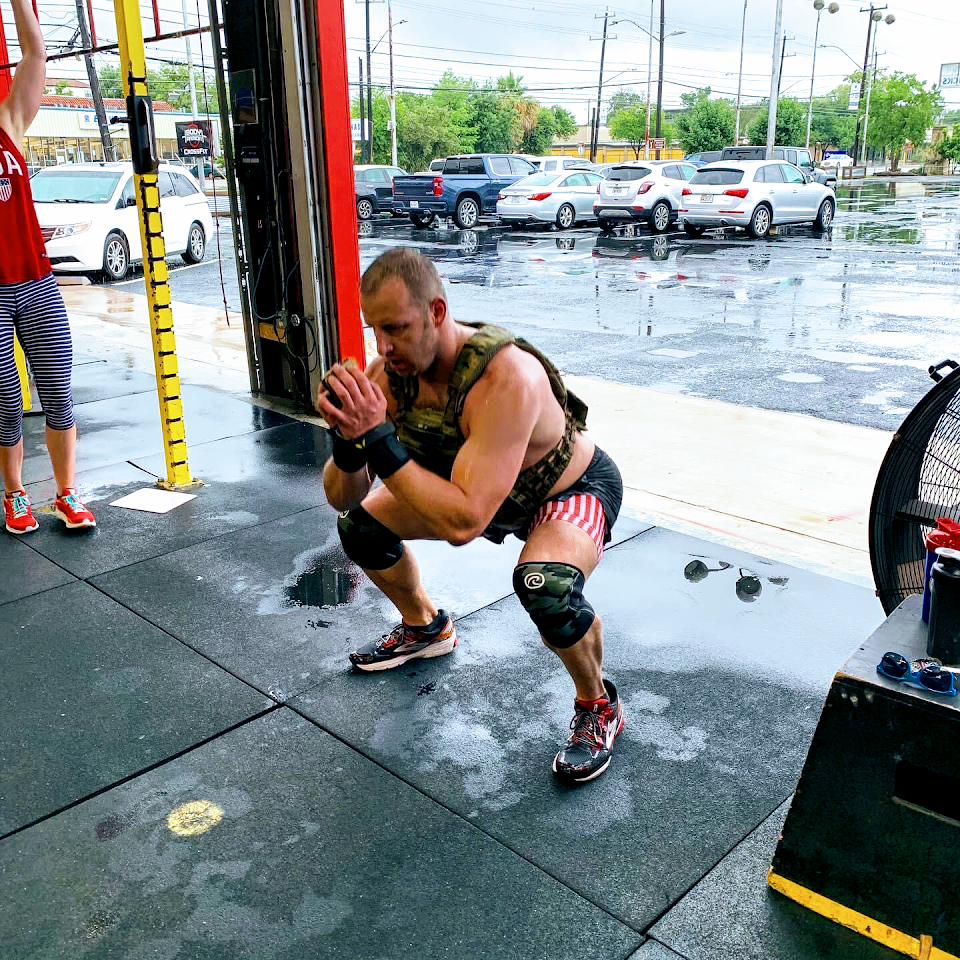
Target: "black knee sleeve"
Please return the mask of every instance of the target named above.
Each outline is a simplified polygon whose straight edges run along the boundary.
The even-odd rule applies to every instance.
[[[360,567],[369,570],[382,570],[391,567],[401,559],[404,553],[403,543],[396,535],[371,515],[360,505],[353,509],[340,514],[338,520],[338,531],[343,548],[347,556]]]
[[[578,568],[569,564],[556,562],[521,563],[514,570],[513,585],[520,601],[548,644],[557,648],[567,648],[576,644],[589,630],[595,620],[595,612],[581,592],[586,578]]]

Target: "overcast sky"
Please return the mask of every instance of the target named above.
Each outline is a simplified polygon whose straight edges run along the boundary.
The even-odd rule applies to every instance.
[[[604,6],[598,4],[517,0],[394,0],[394,73],[397,89],[426,91],[447,67],[481,81],[513,70],[543,104],[561,103],[585,123],[596,99]],[[708,85],[718,94],[736,97],[744,0],[666,0],[666,34],[684,31],[665,40],[664,106],[678,106],[683,91]],[[896,15],[896,23],[876,26],[879,66],[916,74],[929,84],[938,82],[940,63],[960,61],[960,5],[942,0],[890,1],[883,13]],[[651,0],[632,0],[611,6],[604,70],[604,101],[621,86],[645,95],[648,72],[648,39],[639,27],[650,28]],[[840,12],[820,15],[819,44],[836,45],[817,49],[815,93],[828,91],[863,62],[868,19],[859,2],[839,0]],[[754,102],[769,94],[776,0],[747,0],[742,90],[745,102]],[[784,0],[783,29],[788,38],[780,93],[808,98],[817,15],[811,0]],[[48,46],[66,43],[76,26],[75,0],[38,0]],[[356,84],[359,56],[365,57],[365,3],[344,0],[350,80]],[[371,45],[379,43],[372,60],[374,83],[388,83],[387,2],[370,3]],[[115,40],[116,30],[111,0],[93,0],[99,42]],[[164,32],[183,29],[181,0],[159,0]],[[83,64],[71,58],[60,66],[50,65],[49,76],[83,75]],[[164,44],[150,52],[162,58],[184,59],[184,41]],[[0,0],[12,57],[16,56],[9,1]],[[151,3],[141,0],[145,35],[153,32]],[[197,0],[187,0],[189,24],[197,24]],[[944,91],[947,101],[960,106],[960,88]],[[656,96],[657,44],[653,48],[653,92]],[[660,0],[655,0],[654,33],[658,33]],[[199,0],[202,23],[206,23],[207,0]],[[104,54],[98,62],[116,64],[118,58]],[[201,46],[194,40],[194,56],[199,64]],[[204,41],[203,51],[210,64],[209,43]]]

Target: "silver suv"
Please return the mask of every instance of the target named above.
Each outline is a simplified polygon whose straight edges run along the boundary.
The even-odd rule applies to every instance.
[[[609,234],[618,223],[645,222],[655,233],[664,233],[678,218],[681,193],[686,183],[696,172],[696,168],[688,163],[677,161],[644,161],[618,164],[609,169],[599,187],[594,209],[601,231]]]

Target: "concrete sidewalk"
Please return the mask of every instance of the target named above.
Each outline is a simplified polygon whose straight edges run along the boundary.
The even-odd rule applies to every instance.
[[[0,683],[0,936],[4,958],[536,958],[674,960],[884,958],[897,956],[767,890],[764,876],[832,673],[883,618],[872,590],[724,543],[733,536],[780,539],[783,503],[802,493],[812,512],[792,515],[794,544],[824,543],[835,570],[855,578],[837,559],[857,557],[857,519],[837,520],[824,537],[818,517],[851,510],[841,474],[825,492],[806,490],[796,462],[771,466],[765,481],[794,491],[767,497],[769,512],[750,511],[733,478],[717,493],[697,446],[682,446],[673,466],[632,452],[666,442],[668,415],[693,433],[704,417],[737,421],[726,407],[579,381],[599,439],[620,459],[638,507],[671,503],[674,522],[719,527],[711,543],[625,513],[588,592],[604,619],[607,671],[620,688],[629,718],[609,773],[577,790],[555,783],[548,766],[572,715],[572,688],[560,665],[540,644],[509,583],[520,544],[417,545],[424,581],[434,598],[456,617],[461,643],[453,655],[374,675],[350,672],[345,655],[358,643],[389,630],[394,613],[343,555],[318,477],[329,446],[322,428],[202,385],[204,329],[177,320],[181,349],[198,351],[183,388],[191,468],[205,482],[191,502],[162,515],[111,506],[120,497],[151,486],[164,467],[153,380],[138,368],[148,351],[118,334],[110,364],[91,334],[128,325],[141,305],[103,300],[124,312],[95,314],[87,291],[86,313],[71,302],[80,350],[75,371],[82,489],[99,516],[97,531],[72,537],[45,511],[36,535],[0,538],[0,604],[5,666]],[[764,463],[764,436],[778,436],[782,422],[750,417],[726,430],[743,478]],[[53,494],[38,416],[27,419],[27,478],[36,503]],[[818,423],[794,418],[792,441],[819,447]],[[725,440],[699,428],[703,454],[720,459]],[[844,451],[849,440],[825,426],[824,440]],[[735,431],[759,431],[752,455]]]

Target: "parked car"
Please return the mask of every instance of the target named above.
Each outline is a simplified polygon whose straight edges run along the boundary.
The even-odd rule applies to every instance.
[[[593,205],[597,189],[603,178],[591,171],[568,170],[569,171],[537,173],[519,180],[499,192],[496,210],[501,219],[508,222],[554,222],[561,230],[572,227],[579,221],[594,219]]]
[[[393,178],[397,176],[405,176],[406,172],[399,168],[385,165],[354,165],[357,218],[361,220],[368,220],[376,213],[394,213],[393,188]]]
[[[502,189],[535,172],[534,166],[527,160],[517,155],[499,154],[473,154],[446,158],[441,174],[412,174],[394,178],[394,207],[396,211],[410,215],[415,227],[425,227],[437,216],[452,216],[457,226],[464,230],[475,226],[483,213],[495,213],[499,194]]]
[[[106,278],[117,281],[126,275],[131,264],[142,259],[140,223],[136,206],[132,164],[128,162],[63,164],[42,169],[32,177],[31,185],[36,211],[52,269],[59,273],[101,271]],[[183,167],[164,162],[160,164],[158,178],[164,242],[167,255],[180,254],[186,263],[197,263],[204,259],[207,239],[213,234],[212,216],[206,199],[197,182]]]
[[[679,213],[685,233],[692,237],[699,237],[709,227],[744,227],[753,238],[765,238],[772,227],[784,224],[811,223],[820,231],[829,228],[835,215],[836,201],[833,191],[827,186],[808,180],[800,169],[788,163],[762,160],[747,160],[736,162],[720,161],[699,169],[682,191],[683,205]]]
[[[773,159],[785,161],[800,169],[808,178],[825,185],[831,186],[835,189],[837,180],[835,171],[829,171],[818,169],[814,164],[809,149],[802,147],[776,146],[773,149]],[[732,146],[724,148],[719,159],[723,161],[732,160],[766,160],[766,146]]]
[[[215,166],[209,161],[205,161],[204,166],[204,177],[210,179],[225,179],[225,172],[220,168]],[[195,162],[191,164],[185,164],[186,170],[194,177],[198,179],[199,163]]]
[[[852,157],[845,153],[835,153],[824,156],[820,163],[820,167],[826,169],[833,168],[836,172],[837,168],[853,166],[854,162]]]
[[[436,158],[430,162],[428,170],[430,172],[438,172],[442,171],[446,158]]]
[[[540,172],[558,172],[573,169],[591,169],[592,165],[588,159],[576,157],[545,156],[543,157],[531,157],[525,158],[535,165]]]
[[[593,209],[602,232],[611,232],[617,223],[646,222],[653,232],[663,233],[678,219],[681,192],[686,183],[696,172],[696,168],[686,163],[675,161],[642,161],[615,165],[609,170],[598,188]]]
[[[704,151],[697,153],[692,153],[684,156],[683,160],[699,168],[701,166],[721,159],[721,155],[722,151],[716,150],[712,151]]]

